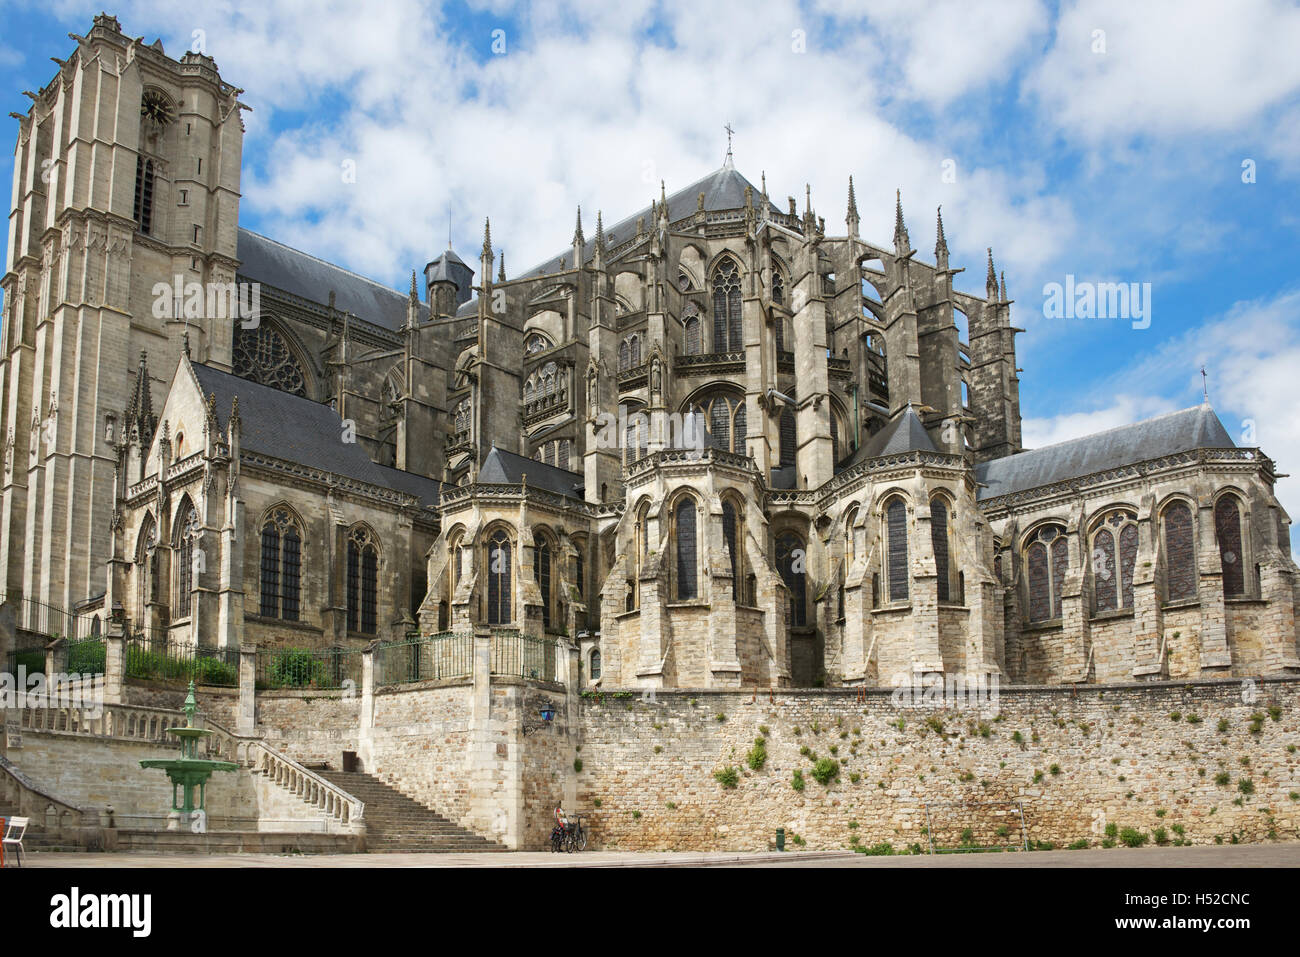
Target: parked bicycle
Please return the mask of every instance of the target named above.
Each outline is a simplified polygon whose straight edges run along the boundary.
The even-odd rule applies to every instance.
[[[587,843],[587,836],[581,820],[581,815],[575,815],[574,819],[570,820],[566,817],[561,809],[557,807],[555,811],[556,823],[551,833],[551,852],[571,852],[584,850]]]

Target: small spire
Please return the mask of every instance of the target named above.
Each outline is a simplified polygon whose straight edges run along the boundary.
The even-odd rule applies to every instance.
[[[231,425],[237,425],[240,421],[239,407],[237,394],[233,397],[229,423]]]
[[[188,331],[184,331],[182,336],[183,340],[183,351],[186,358],[191,356],[189,336]]]
[[[937,235],[935,251],[936,260],[942,269],[946,269],[948,264],[949,250],[946,241],[943,224],[940,205],[937,211]]]
[[[583,234],[581,218],[581,208],[579,204],[577,208],[577,213],[575,231],[573,238],[573,244],[578,245],[585,243],[585,239]]]
[[[659,202],[661,206],[666,210],[667,204],[665,186],[665,181],[661,178],[661,190]]]
[[[896,249],[900,251],[906,251],[910,249],[910,240],[906,229],[901,202],[901,189],[896,189],[896,217],[894,239]]]
[[[597,251],[603,253],[605,249],[605,238],[602,219],[602,212],[598,210],[595,242]]]
[[[810,217],[812,212],[811,201],[811,189],[810,184],[806,183],[805,192],[806,192],[805,205],[805,215]]]
[[[498,282],[504,283],[506,280],[506,276],[504,262],[504,254],[503,250],[499,250],[500,261],[498,275]]]
[[[998,296],[998,282],[994,262],[991,251],[991,246],[988,249],[988,268],[986,280],[986,293],[989,301],[996,301]]]
[[[409,297],[411,301],[416,301],[418,297],[417,290],[417,282],[415,270],[412,270],[410,284]]]
[[[1001,271],[1001,282],[1000,301],[1005,303],[1010,301],[1007,290],[1007,286],[1005,276],[1005,271]]]
[[[1206,369],[1204,365],[1202,365],[1200,371],[1203,381],[1203,404],[1209,406],[1208,389],[1208,377]]]
[[[856,201],[855,189],[851,174],[849,178],[846,219],[846,224],[851,238],[856,238],[858,234],[860,219]]]
[[[490,229],[490,218],[485,218],[485,226],[484,239],[482,249],[482,257],[490,261],[493,257]]]

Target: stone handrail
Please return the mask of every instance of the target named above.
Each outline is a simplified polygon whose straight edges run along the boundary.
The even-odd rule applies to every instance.
[[[29,817],[32,827],[49,829],[49,810],[52,805],[56,812],[58,830],[79,829],[91,812],[87,809],[77,807],[43,789],[30,779],[17,766],[0,754],[0,796],[6,804],[16,808],[20,816]]]
[[[210,754],[236,763],[252,771],[264,774],[275,784],[289,791],[301,800],[318,810],[342,829],[358,832],[364,829],[364,802],[256,737],[239,735],[207,719],[206,727],[215,733],[208,739]]]
[[[347,831],[360,831],[364,826],[364,803],[360,800],[256,737],[236,734],[206,717],[203,725],[213,732],[207,743],[208,754],[213,757],[232,761],[249,770],[265,774],[271,781],[287,790]],[[173,746],[177,743],[166,734],[166,729],[185,726],[185,717],[181,712],[136,705],[106,704],[97,709],[61,708],[26,708],[19,711],[21,729],[39,732],[56,732],[161,743]]]

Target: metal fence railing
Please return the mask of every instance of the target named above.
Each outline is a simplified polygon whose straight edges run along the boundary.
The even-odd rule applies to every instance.
[[[557,681],[557,642],[548,638],[534,638],[512,629],[493,629],[491,635],[491,670],[493,674],[510,675],[549,681]]]
[[[57,606],[24,597],[18,609],[18,626],[27,631],[52,638],[63,637],[74,639],[97,637],[102,625],[98,616],[75,614]]]
[[[473,635],[445,632],[429,636],[413,635],[401,641],[383,643],[374,651],[374,683],[377,688],[436,678],[468,677],[472,674],[473,652]]]
[[[362,651],[338,648],[317,651],[301,648],[260,649],[257,655],[256,678],[257,687],[265,689],[312,689],[333,690],[349,688],[359,691],[362,683]]]
[[[124,649],[124,672],[127,677],[144,680],[191,680],[200,685],[233,687],[238,685],[239,651],[233,648],[211,648],[138,636],[127,640]]]

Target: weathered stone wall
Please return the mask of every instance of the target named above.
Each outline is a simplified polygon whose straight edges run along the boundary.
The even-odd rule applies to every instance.
[[[852,844],[925,845],[926,802],[1023,802],[1029,840],[1065,845],[1082,839],[1100,845],[1109,823],[1145,831],[1166,827],[1168,839],[1201,843],[1300,838],[1300,708],[1300,681],[1279,678],[1248,685],[1239,680],[1079,688],[1002,688],[995,709],[900,708],[888,690],[868,690],[861,699],[846,690],[779,692],[658,691],[652,703],[633,693],[582,698],[582,771],[578,776],[578,810],[587,815],[594,846],[623,849],[765,849],[779,826],[816,848],[846,848]],[[953,844],[967,825],[978,843],[998,843],[997,827],[1019,819],[1001,808],[933,809],[937,839]],[[816,756],[839,762],[839,777],[823,787],[811,775]],[[752,772],[745,757],[759,737],[766,737],[767,763]],[[728,766],[738,769],[738,786],[728,790],[713,775]],[[799,769],[806,784],[800,793],[790,783]]]

